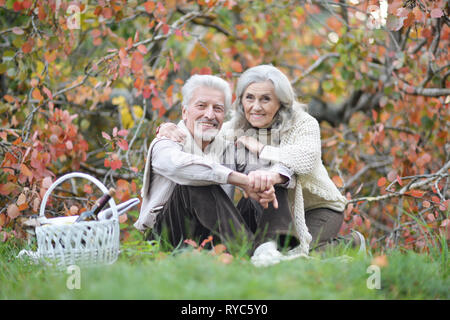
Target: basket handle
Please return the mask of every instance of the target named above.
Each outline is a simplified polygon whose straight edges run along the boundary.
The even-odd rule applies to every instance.
[[[46,192],[42,200],[40,208],[40,217],[45,217],[45,209],[48,198],[53,190],[60,184],[66,180],[77,177],[78,178],[84,178],[92,182],[104,193],[108,193],[108,189],[96,178],[84,173],[78,172],[74,172],[65,175],[57,179],[50,187]],[[118,213],[117,208],[115,202],[112,197],[108,202],[112,210],[113,219],[118,220]]]

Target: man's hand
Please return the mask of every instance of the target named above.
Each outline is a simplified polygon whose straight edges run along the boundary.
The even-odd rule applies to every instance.
[[[249,188],[253,190],[251,191],[258,192],[262,192],[269,189],[274,183],[274,172],[267,171],[261,170],[256,170],[248,173],[249,181]]]
[[[278,209],[278,202],[276,198],[274,186],[269,184],[267,190],[259,191],[254,191],[254,189],[250,187],[249,182],[249,178],[247,175],[234,171],[233,170],[228,177],[227,183],[232,184],[243,189],[245,198],[251,197],[260,203],[264,208],[268,208],[268,203],[273,202],[273,206]]]
[[[275,190],[273,186],[272,185],[269,189],[262,192],[256,192],[249,188],[244,188],[244,197],[247,198],[249,197],[259,202],[263,207],[263,208],[267,209],[270,202],[273,202],[273,205],[276,210],[278,207],[278,202],[276,197]]]
[[[287,178],[274,171],[260,170],[256,170],[248,173],[249,181],[249,186],[257,192],[261,192],[267,190],[270,186],[287,182]]]
[[[176,142],[183,143],[185,139],[186,135],[185,134],[182,130],[178,128],[178,126],[174,124],[169,122],[164,122],[166,123],[162,123],[159,127],[159,131],[156,137],[159,138],[165,137],[171,139],[171,140]]]

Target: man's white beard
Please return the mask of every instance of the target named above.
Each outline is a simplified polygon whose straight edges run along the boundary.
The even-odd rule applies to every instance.
[[[196,139],[200,139],[203,141],[207,141],[209,142],[213,140],[219,132],[219,130],[217,129],[211,129],[204,131],[203,130],[198,128],[194,128],[194,136]]]
[[[201,121],[199,121],[195,123],[194,128],[194,138],[197,139],[201,139],[201,141],[207,142],[211,142],[216,136],[219,132],[219,129],[215,129],[211,128],[204,131],[201,127]],[[211,121],[214,123],[217,121]]]

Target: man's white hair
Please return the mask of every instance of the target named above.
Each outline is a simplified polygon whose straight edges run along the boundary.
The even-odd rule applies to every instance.
[[[187,109],[188,108],[188,104],[191,99],[193,93],[196,89],[200,87],[204,87],[216,89],[224,93],[225,99],[225,110],[228,110],[231,105],[232,96],[230,86],[226,81],[219,77],[211,75],[201,75],[195,74],[188,79],[182,88],[182,96],[183,94],[182,106]]]

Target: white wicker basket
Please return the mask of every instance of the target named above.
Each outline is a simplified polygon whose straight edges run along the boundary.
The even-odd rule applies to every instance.
[[[76,223],[66,224],[48,224],[36,228],[37,248],[37,255],[61,268],[71,265],[86,266],[110,264],[116,261],[119,253],[119,237],[120,233],[117,207],[112,197],[108,202],[112,211],[112,218],[100,221],[84,221]],[[48,198],[55,187],[64,181],[74,177],[88,179],[99,187],[105,194],[109,190],[97,179],[87,174],[75,172],[63,176],[56,180],[47,191],[42,201],[40,209],[40,216],[44,217],[45,209]]]

